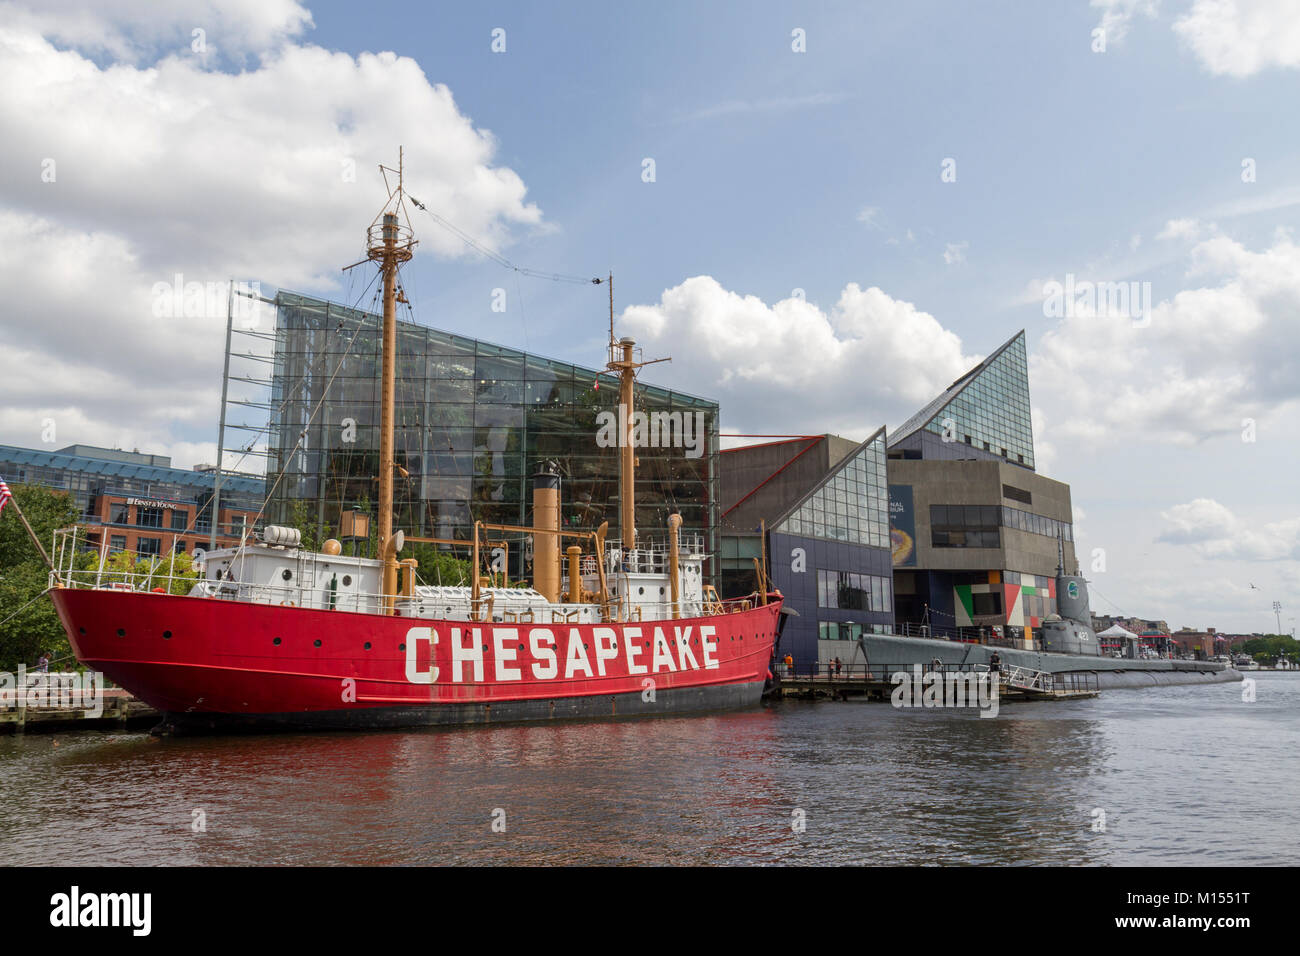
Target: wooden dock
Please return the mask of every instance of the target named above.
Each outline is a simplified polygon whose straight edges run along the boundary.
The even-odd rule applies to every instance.
[[[875,701],[889,701],[898,685],[894,675],[900,672],[914,678],[916,673],[914,665],[876,665],[866,668],[859,666],[843,669],[840,674],[808,674],[778,675],[780,681],[768,692],[768,697],[814,699],[821,698],[846,700],[850,697],[862,697]],[[1100,693],[1095,673],[1054,674],[1013,667],[999,671],[998,697],[1002,701],[1073,700],[1098,697]],[[949,667],[922,667],[920,673],[924,679],[933,673],[932,681],[961,680],[988,674],[987,669]]]
[[[49,732],[73,730],[119,730],[152,726],[160,717],[159,712],[121,688],[105,688],[102,692],[102,712],[97,716],[87,716],[85,707],[47,706],[30,707],[13,705],[0,709],[0,732]]]

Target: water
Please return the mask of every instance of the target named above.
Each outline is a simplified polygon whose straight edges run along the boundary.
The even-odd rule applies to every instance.
[[[701,718],[366,734],[157,740],[141,733],[0,736],[0,864],[647,864],[794,863],[1227,865],[1300,863],[1300,811],[1293,797],[1300,778],[1300,675],[1257,673],[1257,701],[1244,704],[1240,684],[1107,691],[1093,700],[1005,705],[995,720],[949,711],[899,711],[880,703],[785,702],[746,713]],[[504,811],[505,833],[492,831],[495,811]],[[1097,808],[1105,812],[1105,832],[1093,831]],[[196,809],[202,811],[206,832],[192,832]],[[798,811],[804,812],[805,832],[791,830]]]

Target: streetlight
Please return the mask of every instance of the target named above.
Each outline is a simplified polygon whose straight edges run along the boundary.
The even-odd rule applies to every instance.
[[[1272,607],[1277,617],[1277,634],[1281,637],[1282,631],[1280,621],[1280,612],[1282,605],[1277,601],[1272,602]]]

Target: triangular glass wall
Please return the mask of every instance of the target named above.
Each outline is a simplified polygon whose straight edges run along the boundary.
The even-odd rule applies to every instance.
[[[773,526],[772,531],[883,548],[889,547],[888,488],[886,473],[886,432],[882,429],[866,441],[783,518]]]

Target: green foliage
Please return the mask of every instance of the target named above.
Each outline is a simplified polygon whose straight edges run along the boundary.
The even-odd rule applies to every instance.
[[[42,654],[48,655],[52,661],[71,657],[71,650],[53,604],[48,596],[40,596],[48,585],[48,570],[42,561],[24,563],[6,568],[0,574],[0,670],[13,672],[21,662],[31,668]]]
[[[415,558],[419,563],[417,570],[418,580],[424,584],[450,586],[470,584],[470,562],[456,557],[452,552],[440,550],[434,545],[413,543],[406,546],[399,558]]]
[[[1295,663],[1300,663],[1300,642],[1287,635],[1270,635],[1259,638],[1254,638],[1245,642],[1240,649],[1261,664],[1272,665],[1279,656],[1285,657]]]
[[[290,526],[296,528],[301,534],[302,547],[308,551],[319,552],[325,540],[331,538],[333,533],[331,526],[326,524],[322,527],[317,522],[316,514],[310,502],[303,499],[295,499],[291,504]]]
[[[38,597],[49,585],[49,570],[24,528],[15,508],[10,503],[0,515],[0,669],[11,671],[20,663],[31,665],[44,653],[54,660],[71,656],[71,650],[53,604],[48,597]],[[79,515],[69,494],[40,486],[19,484],[11,486],[12,493],[45,548],[50,550],[54,530],[74,525]]]
[[[162,589],[168,593],[176,595],[187,595],[201,574],[193,569],[191,556],[183,552],[175,551],[166,556],[152,559],[139,558],[128,552],[119,552],[110,556],[104,564],[101,581],[103,585],[119,582],[125,582],[150,590]],[[93,571],[98,569],[98,557],[92,554],[90,567]]]
[[[54,530],[69,527],[78,520],[78,511],[74,502],[67,493],[35,485],[10,485],[16,501],[45,549],[50,550]],[[0,574],[6,569],[28,561],[43,562],[11,503],[0,516]]]

